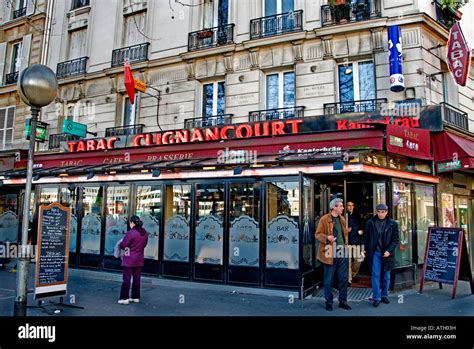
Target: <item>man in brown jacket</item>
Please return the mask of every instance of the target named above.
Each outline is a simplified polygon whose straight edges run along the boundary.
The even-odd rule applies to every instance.
[[[346,226],[346,222],[342,214],[344,209],[343,200],[338,198],[330,200],[329,207],[331,212],[321,217],[315,235],[319,243],[317,255],[317,259],[323,264],[324,276],[324,290],[326,302],[326,310],[333,311],[333,299],[332,286],[334,277],[334,273],[337,273],[339,296],[339,307],[349,311],[351,308],[347,303],[348,275],[348,252],[347,248],[348,242],[348,232]]]

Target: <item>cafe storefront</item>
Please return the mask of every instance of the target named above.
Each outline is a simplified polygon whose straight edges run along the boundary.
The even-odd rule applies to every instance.
[[[431,174],[430,155],[410,156],[388,151],[383,126],[372,125],[346,130],[315,130],[308,119],[291,119],[248,124],[219,126],[198,130],[177,130],[158,133],[132,135],[68,142],[63,145],[65,152],[36,156],[34,173],[35,197],[32,209],[35,218],[38,205],[55,202],[71,207],[71,214],[69,266],[105,270],[120,270],[120,260],[113,257],[114,246],[128,230],[128,219],[133,213],[140,216],[149,235],[144,272],[159,277],[267,288],[294,290],[302,297],[312,292],[322,280],[322,269],[315,259],[316,242],[313,235],[319,218],[328,211],[328,202],[335,197],[356,201],[362,214],[369,219],[378,203],[387,203],[401,230],[401,241],[397,253],[397,269],[394,274],[395,287],[415,284],[416,265],[422,262],[427,227],[436,224],[436,184],[439,180]],[[15,169],[5,173],[4,186],[20,189],[24,184],[24,162],[18,162]]]

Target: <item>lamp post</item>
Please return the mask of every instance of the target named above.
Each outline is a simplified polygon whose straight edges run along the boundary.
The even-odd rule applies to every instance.
[[[56,77],[53,71],[45,65],[35,64],[23,70],[19,76],[17,89],[22,101],[31,107],[31,121],[26,181],[25,188],[22,223],[21,247],[18,258],[16,294],[14,305],[14,316],[26,316],[27,296],[28,276],[31,246],[28,246],[29,215],[33,169],[34,152],[35,148],[37,119],[41,107],[48,105],[54,100],[57,94],[58,86]]]

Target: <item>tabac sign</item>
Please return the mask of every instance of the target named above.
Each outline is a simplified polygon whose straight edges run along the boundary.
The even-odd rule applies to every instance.
[[[453,77],[458,85],[462,86],[466,86],[466,81],[469,74],[469,70],[471,58],[471,53],[461,29],[461,28],[458,22],[451,27],[450,34],[448,41],[447,54],[448,67],[451,72]]]

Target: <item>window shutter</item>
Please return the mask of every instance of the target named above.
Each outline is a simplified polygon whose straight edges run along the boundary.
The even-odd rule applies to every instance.
[[[6,64],[6,53],[7,43],[0,43],[0,86],[2,86],[4,81],[4,75]]]
[[[34,14],[35,12],[36,0],[28,0],[27,2],[27,6],[26,15],[29,16]]]
[[[21,71],[27,67],[28,67],[29,63],[30,50],[32,37],[32,33],[23,37],[23,43],[21,53],[21,62],[20,71]]]

